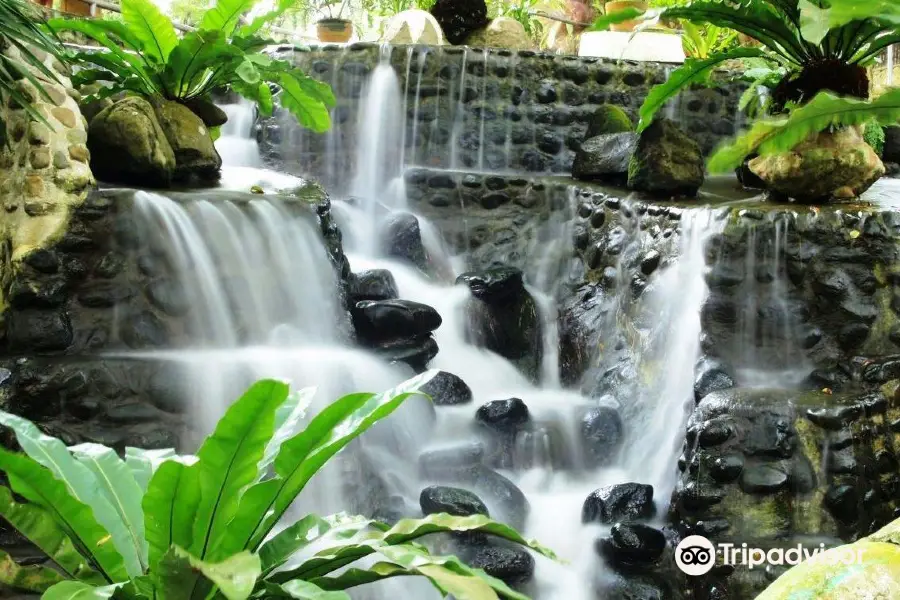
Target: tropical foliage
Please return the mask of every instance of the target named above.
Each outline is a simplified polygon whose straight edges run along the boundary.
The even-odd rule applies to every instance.
[[[26,110],[32,118],[46,124],[46,120],[33,106],[31,102],[16,85],[17,81],[24,79],[30,82],[42,96],[49,100],[39,75],[49,82],[58,82],[57,76],[36,56],[35,51],[41,51],[57,57],[60,47],[56,40],[49,36],[36,25],[33,13],[34,7],[24,0],[0,0],[0,92],[6,98],[11,98]],[[19,58],[14,58],[10,51],[14,48]],[[5,135],[0,130],[0,139],[5,139]]]
[[[434,556],[414,540],[435,532],[469,532],[499,536],[552,557],[551,552],[521,538],[514,530],[480,515],[462,518],[442,514],[400,521],[391,527],[362,517],[308,515],[272,536],[298,494],[331,457],[380,420],[388,416],[433,375],[427,372],[384,394],[355,394],[343,397],[321,411],[299,432],[311,391],[290,395],[286,384],[272,380],[259,381],[234,403],[194,456],[176,456],[173,451],[127,449],[124,460],[104,445],[84,444],[68,448],[57,439],[43,435],[32,423],[0,410],[0,424],[12,429],[25,455],[0,449],[0,469],[7,477],[11,488],[0,486],[0,515],[48,556],[54,567],[22,566],[0,551],[0,583],[21,590],[42,592],[45,600],[71,599],[94,600],[109,598],[132,600],[205,598],[209,599],[286,598],[348,600],[347,588],[395,576],[414,575],[426,577],[440,592],[460,599],[525,598],[499,581],[451,556]],[[369,568],[354,568],[353,563],[369,557],[377,561]],[[305,549],[306,559],[293,561]]]
[[[274,59],[261,51],[272,42],[257,35],[269,19],[265,16],[243,23],[257,0],[219,0],[203,13],[198,29],[178,38],[173,23],[149,0],[121,0],[122,21],[99,19],[51,19],[48,24],[55,31],[75,31],[84,34],[104,47],[108,52],[80,51],[70,53],[68,58],[84,67],[72,78],[75,85],[102,82],[103,86],[92,100],[125,92],[151,97],[160,97],[185,103],[206,98],[213,90],[227,86],[256,103],[262,115],[270,115],[273,110],[273,88],[280,97],[280,105],[294,115],[303,126],[321,132],[330,128],[329,107],[334,105],[335,99],[329,86],[307,76],[288,61]]]
[[[730,61],[753,59],[767,67],[760,73],[771,84],[773,73],[783,73],[771,92],[770,108],[774,116],[756,124],[750,132],[715,155],[710,162],[711,170],[725,170],[738,165],[747,154],[782,152],[809,136],[827,128],[863,124],[873,120],[883,126],[897,120],[899,106],[897,93],[889,93],[874,102],[868,102],[869,84],[865,68],[886,48],[900,41],[900,10],[894,2],[879,0],[697,0],[684,5],[646,11],[631,11],[606,17],[594,25],[603,29],[613,22],[638,17],[648,25],[664,18],[728,28],[759,42],[760,46],[715,53],[704,59],[690,59],[665,82],[654,88],[641,109],[638,130],[646,128],[663,105],[688,85],[708,83],[712,70]]]

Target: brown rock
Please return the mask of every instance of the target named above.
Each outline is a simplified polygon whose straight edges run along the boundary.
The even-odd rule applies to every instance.
[[[69,148],[69,155],[73,160],[84,163],[88,163],[90,158],[90,154],[86,146],[80,144],[76,144]]]
[[[77,129],[71,129],[66,132],[66,138],[69,143],[74,144],[85,144],[87,141],[87,133],[85,130]]]
[[[26,196],[31,197],[39,197],[43,195],[44,191],[44,182],[42,178],[36,175],[30,175],[25,178],[25,183],[24,187]]]
[[[51,85],[45,85],[44,88],[48,96],[55,106],[60,106],[65,103],[67,98],[67,94],[61,89],[57,86]]]
[[[50,143],[51,133],[47,125],[33,120],[29,125],[29,143],[33,145],[47,145]]]
[[[187,107],[177,102],[162,100],[154,103],[154,109],[159,123],[174,153],[176,164],[174,178],[180,180],[188,180],[195,176],[204,179],[214,179],[218,177],[221,161],[208,130],[201,118]]]
[[[69,128],[74,128],[77,123],[76,117],[72,110],[62,107],[56,107],[50,110],[54,117],[58,120],[65,126]]]
[[[50,166],[51,159],[49,149],[41,147],[32,149],[30,156],[30,162],[32,167],[36,169],[43,169]]]
[[[53,155],[53,162],[54,166],[58,169],[63,169],[67,168],[70,164],[68,157],[64,151],[60,150],[56,150]]]

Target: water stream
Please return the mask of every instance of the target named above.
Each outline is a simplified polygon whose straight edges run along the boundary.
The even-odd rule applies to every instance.
[[[444,320],[435,335],[440,351],[429,367],[455,373],[471,387],[475,403],[431,410],[426,402],[411,401],[316,478],[296,510],[330,513],[355,507],[347,489],[369,486],[374,471],[390,497],[415,512],[420,490],[432,481],[419,475],[415,457],[426,451],[455,446],[480,439],[473,417],[476,408],[489,400],[520,398],[527,403],[534,426],[518,438],[511,467],[500,472],[523,491],[530,505],[524,532],[555,550],[568,564],[539,559],[529,593],[541,600],[589,600],[603,572],[593,546],[601,528],[581,523],[581,507],[589,492],[604,485],[633,481],[653,485],[661,516],[675,483],[675,466],[692,397],[694,365],[700,354],[700,309],[706,297],[704,243],[721,227],[709,209],[686,210],[678,233],[672,237],[676,258],[662,267],[650,289],[633,301],[626,285],[609,300],[613,309],[602,338],[620,336],[618,313],[626,310],[640,326],[629,337],[642,383],[633,397],[595,400],[560,385],[558,370],[557,308],[563,271],[571,258],[575,199],[544,222],[526,256],[525,284],[537,303],[544,333],[540,384],[531,383],[509,360],[467,342],[464,308],[471,295],[466,287],[431,279],[407,264],[385,258],[379,251],[376,222],[385,211],[408,211],[403,183],[403,135],[407,108],[401,100],[401,84],[389,64],[381,64],[366,83],[366,99],[356,119],[363,132],[349,198],[333,198],[353,272],[388,268],[396,280],[400,297],[434,307]],[[372,353],[350,345],[339,327],[337,281],[314,221],[293,214],[268,194],[243,205],[203,194],[174,198],[139,191],[136,210],[154,244],[165,250],[181,276],[180,285],[190,306],[202,307],[194,321],[194,347],[150,355],[177,363],[184,373],[185,398],[203,398],[188,404],[201,433],[207,431],[241,390],[258,377],[278,377],[290,380],[295,388],[318,387],[314,408],[349,391],[382,391],[410,376],[409,369],[387,364]],[[246,190],[253,184],[268,189],[290,187],[292,177],[252,168],[260,164],[251,135],[252,114],[248,105],[226,105],[230,123],[216,144],[225,163],[222,187]],[[600,402],[610,402],[624,414],[627,452],[602,468],[584,462],[579,432],[584,413]],[[457,275],[466,269],[465,257],[448,254],[436,229],[419,216],[428,254]],[[410,583],[390,582],[353,598],[413,597],[424,600],[440,596]],[[486,494],[483,499],[496,519],[511,519],[503,503]],[[421,58],[410,53],[407,68],[415,70]],[[460,80],[453,93],[462,95],[466,88]]]

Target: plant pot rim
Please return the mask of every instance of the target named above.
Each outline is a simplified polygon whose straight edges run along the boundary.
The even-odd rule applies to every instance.
[[[328,24],[348,24],[352,22],[349,19],[337,18],[324,18],[317,21],[317,23]]]

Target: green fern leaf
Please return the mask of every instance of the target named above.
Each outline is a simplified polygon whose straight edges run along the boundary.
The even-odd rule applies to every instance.
[[[766,53],[760,49],[752,48],[738,48],[731,51],[714,55],[704,59],[687,58],[684,65],[671,73],[667,81],[654,87],[648,95],[640,110],[640,121],[637,128],[638,133],[642,131],[651,124],[654,116],[665,104],[669,100],[690,84],[703,82],[715,67],[729,60],[758,57],[765,57]]]
[[[240,17],[252,9],[258,0],[218,0],[210,9],[205,12],[201,21],[199,28],[201,30],[218,30],[223,32],[226,37],[231,35],[238,23]]]
[[[873,120],[883,126],[896,124],[900,119],[900,89],[895,89],[872,101],[841,97],[822,91],[809,103],[793,111],[789,116],[759,121],[748,132],[732,142],[721,146],[708,161],[708,169],[714,173],[726,172],[739,166],[744,158],[754,152],[764,156],[789,151],[810,136],[831,127],[863,125]]]
[[[124,21],[135,37],[142,41],[144,54],[150,57],[160,64],[165,64],[171,51],[177,46],[178,40],[174,26],[171,20],[167,17],[149,0],[121,0],[121,13]]]

